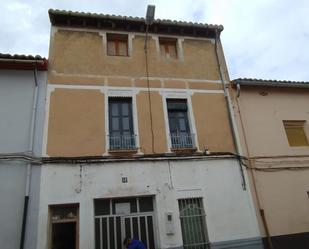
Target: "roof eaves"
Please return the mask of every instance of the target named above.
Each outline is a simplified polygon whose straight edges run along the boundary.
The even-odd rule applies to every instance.
[[[54,24],[54,15],[72,16],[79,17],[90,17],[102,19],[112,19],[120,21],[141,22],[145,22],[145,19],[140,17],[125,16],[117,15],[103,14],[84,12],[70,11],[55,9],[49,9],[49,11],[48,11],[51,23]],[[217,25],[192,22],[178,21],[166,19],[155,19],[153,24],[172,25],[182,27],[204,28],[212,29],[217,30],[220,32],[224,29],[223,25]]]
[[[0,53],[0,69],[14,69],[29,70],[35,68],[39,70],[46,71],[48,66],[48,60],[45,58],[38,55],[33,56],[33,55],[16,54],[12,55],[13,54],[8,54]]]
[[[268,80],[249,78],[240,78],[233,80],[232,83],[234,85],[238,84],[242,86],[254,86],[259,87],[257,86],[270,87],[281,87],[300,88],[309,88],[309,82],[301,81],[296,81],[276,80]]]
[[[0,59],[10,59],[15,60],[13,59],[18,60],[26,60],[24,61],[31,60],[31,61],[35,60],[39,61],[40,60],[46,60],[46,58],[44,58],[39,55],[34,55],[36,56],[31,55],[17,54],[11,55],[13,54],[8,54],[0,53]]]

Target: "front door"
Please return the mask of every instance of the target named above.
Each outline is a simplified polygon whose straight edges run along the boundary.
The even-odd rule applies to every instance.
[[[96,249],[124,249],[123,242],[125,237],[133,238],[141,240],[145,245],[147,249],[155,249],[154,219],[153,208],[153,197],[139,197],[137,198],[105,199],[99,199],[95,200],[95,239]]]

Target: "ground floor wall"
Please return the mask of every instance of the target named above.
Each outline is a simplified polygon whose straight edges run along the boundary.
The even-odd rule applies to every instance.
[[[250,186],[254,194],[257,214],[261,208],[264,212],[265,220],[264,225],[260,214],[259,219],[260,229],[264,238],[265,248],[269,248],[266,237],[265,224],[267,225],[274,249],[286,249],[290,248],[305,249],[309,248],[309,174],[309,170],[305,168],[295,168],[305,166],[308,161],[301,158],[290,159],[260,159],[252,162],[252,166],[257,169],[247,172],[250,177]]]
[[[22,225],[25,196],[25,191],[27,172],[27,163],[18,161],[4,161],[0,163],[0,211],[0,237],[1,249],[15,249],[19,248],[20,244]],[[32,172],[36,172],[35,173],[31,187],[31,192],[29,200],[29,204],[27,220],[27,227],[25,237],[25,249],[35,248],[36,243],[38,210],[36,207],[38,207],[39,187],[36,183],[40,183],[40,167],[32,168]]]
[[[178,200],[189,198],[201,198],[206,216],[207,233],[212,248],[244,248],[253,249],[262,248],[262,244],[254,210],[248,191],[243,190],[241,184],[241,177],[237,161],[233,159],[218,159],[214,160],[140,161],[91,164],[50,164],[42,166],[41,177],[37,249],[48,249],[50,237],[49,207],[58,204],[78,204],[79,214],[79,236],[78,240],[79,248],[86,249],[95,249],[95,228],[94,199],[147,196],[154,196],[154,229],[156,244],[156,248],[179,248],[183,246]],[[167,225],[166,213],[173,216],[172,233],[170,231],[171,227]]]

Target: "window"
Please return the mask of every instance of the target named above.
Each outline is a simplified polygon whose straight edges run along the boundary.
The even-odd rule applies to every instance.
[[[161,55],[165,57],[166,58],[170,58],[177,59],[177,41],[176,39],[160,38],[159,37],[159,41],[160,47]]]
[[[55,249],[61,248],[72,249],[78,249],[78,205],[72,205],[66,206],[60,205],[58,206],[50,206],[50,247],[48,248]]]
[[[183,245],[184,249],[206,249],[210,248],[209,243],[205,219],[205,214],[202,202],[202,198],[190,198],[188,199],[182,199],[178,200],[180,216],[181,228],[183,241]]]
[[[111,199],[94,199],[95,223],[95,249],[123,249],[122,243],[125,237],[140,239],[145,245],[147,249],[155,249],[155,240],[154,219],[153,196],[146,197]]]
[[[167,99],[168,118],[170,131],[170,136],[171,140],[172,148],[176,149],[185,148],[192,148],[194,143],[193,142],[194,136],[190,133],[190,129],[187,110],[187,101],[184,99]]]
[[[287,120],[283,121],[283,122],[286,134],[288,139],[289,145],[293,147],[300,146],[309,146],[308,139],[308,138],[306,135],[306,128],[305,130],[306,125],[306,121],[285,121]]]
[[[109,98],[109,142],[111,150],[130,150],[135,149],[135,136],[133,130],[132,104],[132,98],[117,97]]]
[[[107,54],[111,56],[128,56],[128,35],[114,34],[107,34]]]

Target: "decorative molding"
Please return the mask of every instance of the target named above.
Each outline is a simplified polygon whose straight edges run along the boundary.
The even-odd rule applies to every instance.
[[[128,90],[128,87],[115,87],[99,85],[80,85],[74,84],[70,85],[62,84],[49,84],[48,87],[52,88],[73,89],[97,90],[99,90],[103,92],[107,91],[111,91],[113,90],[119,93],[123,92],[132,91],[136,93],[134,94],[141,92],[148,92],[148,89],[149,88],[137,87],[129,87],[130,90]],[[224,93],[224,91],[222,90],[212,90],[192,89],[188,89],[160,88],[150,88],[149,90],[152,91],[157,91],[162,95],[163,92],[168,95],[172,97],[173,95],[177,96],[180,94],[187,94],[192,95],[195,93]]]
[[[53,70],[51,72],[52,75],[66,77],[74,77],[93,78],[103,78],[101,79],[109,78],[113,78],[131,80],[147,80],[147,77],[142,76],[142,77],[121,76],[115,75],[108,75],[88,74],[82,74],[62,73],[58,73],[57,71]],[[151,80],[168,80],[168,81],[172,80],[185,82],[200,83],[205,83],[222,84],[222,80],[199,79],[182,78],[162,77],[148,77],[150,81]]]

